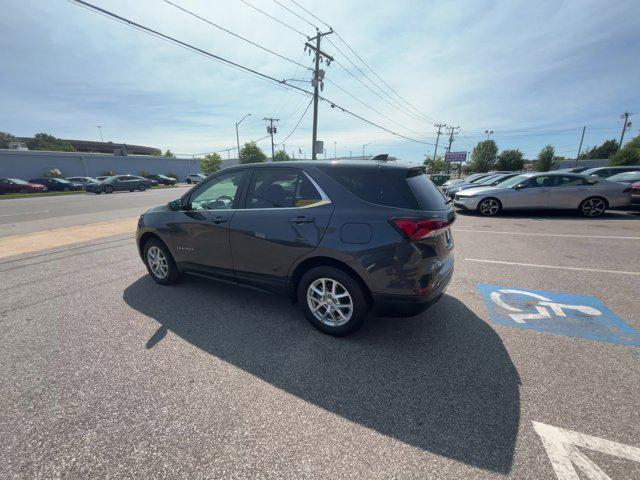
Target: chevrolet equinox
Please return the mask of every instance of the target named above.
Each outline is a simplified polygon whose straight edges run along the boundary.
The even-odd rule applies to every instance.
[[[192,273],[288,296],[297,300],[309,322],[323,332],[337,336],[349,334],[361,326],[369,311],[386,316],[411,316],[425,310],[442,296],[453,274],[453,242],[450,226],[456,217],[451,206],[425,173],[423,166],[376,161],[299,161],[243,165],[227,168],[209,176],[179,199],[147,211],[139,218],[136,239],[140,254],[152,279],[163,286],[176,282],[182,273]]]

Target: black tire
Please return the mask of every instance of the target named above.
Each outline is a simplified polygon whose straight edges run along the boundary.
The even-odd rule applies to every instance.
[[[146,184],[141,184],[138,186],[138,190],[142,192],[146,190],[147,188]]]
[[[112,186],[107,185],[107,186],[103,187],[105,188],[103,189],[105,194],[109,194],[113,193],[114,190]]]
[[[186,182],[187,184],[191,184],[192,183],[191,179],[187,178]]]
[[[578,208],[581,215],[586,217],[591,218],[597,217],[603,215],[609,207],[608,203],[606,199],[602,197],[594,196],[586,199],[581,202]]]
[[[477,210],[480,215],[487,216],[494,216],[500,213],[502,209],[502,204],[497,198],[489,197],[482,200],[478,203]]]
[[[22,194],[27,194],[29,193],[27,189],[22,188],[22,189],[19,190],[19,193]]]
[[[364,290],[358,281],[349,274],[344,271],[337,268],[326,266],[321,266],[310,269],[303,275],[298,285],[297,298],[305,316],[310,323],[319,330],[333,336],[344,336],[352,333],[361,327],[367,315],[369,308]],[[310,286],[316,281],[324,278],[330,280],[337,281],[342,288],[347,292],[351,299],[352,310],[351,315],[346,322],[339,325],[331,325],[322,321],[316,317],[312,311],[307,298],[307,294]],[[330,322],[329,317],[325,321]],[[332,297],[331,301],[336,301]]]
[[[180,277],[180,273],[170,252],[163,242],[156,238],[151,238],[145,243],[143,251],[143,260],[149,274],[156,283],[163,285],[168,285],[176,282]],[[156,248],[160,250],[166,260],[167,274],[163,277],[159,276],[154,270],[150,264],[149,256],[149,252],[152,248]]]

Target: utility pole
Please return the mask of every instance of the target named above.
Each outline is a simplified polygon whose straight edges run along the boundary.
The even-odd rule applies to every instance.
[[[444,123],[438,123],[433,126],[438,128],[437,135],[436,143],[435,147],[433,160],[435,161],[435,160],[437,153],[439,138],[442,133],[441,129],[447,125]]]
[[[334,159],[338,158],[337,157],[337,143],[338,142],[334,141]]]
[[[446,150],[446,153],[450,153],[452,144],[454,139],[454,134],[456,134],[460,131],[460,127],[458,126],[450,126],[445,129],[449,132],[449,141],[448,146]],[[451,168],[450,162],[447,162],[446,166],[447,174],[451,173],[450,172],[450,168]]]
[[[629,124],[628,121],[628,117],[632,114],[629,112],[625,112],[619,117],[624,119],[624,122],[620,140],[618,149],[621,150],[623,141],[626,130]]]
[[[238,161],[240,158],[240,146],[238,128],[239,124],[246,118],[252,114],[248,113],[238,122],[235,123],[236,130],[237,144],[237,151]]]
[[[323,88],[324,70],[320,70],[320,62],[325,58],[327,66],[333,61],[333,57],[327,54],[320,49],[321,39],[323,36],[334,33],[331,28],[328,32],[322,33],[317,29],[317,35],[305,43],[305,51],[313,52],[315,56],[315,61],[314,76],[312,80],[312,84],[314,88],[313,101],[314,108],[313,113],[312,147],[312,158],[313,160],[317,159],[316,152],[317,131],[318,113],[319,90]],[[310,43],[315,41],[315,45]]]
[[[271,118],[265,118],[262,120],[271,122],[270,123],[270,124],[267,128],[267,132],[270,134],[271,138],[271,143],[272,155],[271,160],[273,163],[275,153],[274,148],[274,142],[273,135],[278,132],[277,131],[277,127],[274,127],[274,122],[280,121],[278,120],[280,119],[269,117]]]
[[[584,137],[586,128],[586,126],[583,126],[582,134],[576,159],[575,166],[576,167],[578,167],[578,164]]]

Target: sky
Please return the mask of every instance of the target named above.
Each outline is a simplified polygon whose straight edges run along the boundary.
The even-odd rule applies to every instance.
[[[489,129],[500,150],[517,147],[532,159],[543,146],[553,144],[558,155],[575,158],[583,128],[587,126],[583,149],[621,135],[623,111],[635,112],[626,140],[640,133],[640,4],[637,0],[459,1],[295,0],[325,24],[312,17],[291,0],[170,0],[176,4],[289,59],[284,59],[253,46],[161,0],[91,0],[95,5],[219,56],[278,79],[298,79],[292,84],[309,91],[312,59],[304,50],[305,36],[315,36],[315,26],[326,32],[328,24],[337,32],[323,37],[321,49],[336,59],[325,70],[323,97],[372,122],[411,139],[401,138],[320,101],[317,139],[325,141],[327,158],[361,155],[366,143],[366,154],[387,153],[407,161],[420,162],[434,151],[437,122],[460,127],[451,150],[470,151]],[[100,140],[99,124],[106,141],[152,146],[187,155],[230,149],[236,144],[235,123],[250,112],[239,128],[240,141],[258,140],[265,153],[271,148],[263,118],[278,118],[275,142],[283,142],[288,154],[311,156],[312,109],[308,95],[196,53],[83,8],[68,0],[3,0],[0,21],[0,130],[24,137],[43,131],[62,138]],[[256,6],[279,22],[246,5]],[[447,139],[441,136],[439,153]]]

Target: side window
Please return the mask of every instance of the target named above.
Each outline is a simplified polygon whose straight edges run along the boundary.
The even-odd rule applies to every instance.
[[[209,183],[191,198],[191,210],[211,210],[232,209],[234,203],[243,173],[239,171],[226,174],[216,178]]]
[[[583,179],[579,177],[567,176],[563,175],[563,176],[556,177],[556,182],[555,186],[566,187],[583,185]]]
[[[300,176],[294,200],[294,206],[299,207],[303,207],[312,205],[321,201],[322,197],[313,184],[305,174],[300,174]]]
[[[294,199],[298,191],[298,185],[300,176],[297,171],[281,169],[256,169],[253,175],[247,192],[247,196],[245,208],[285,208],[294,206]]]
[[[610,173],[609,169],[603,169],[593,173],[593,176],[595,176],[599,178],[605,178],[610,175]]]
[[[533,188],[548,187],[552,185],[551,178],[548,176],[539,176],[537,177],[532,177],[527,184],[527,188]]]

